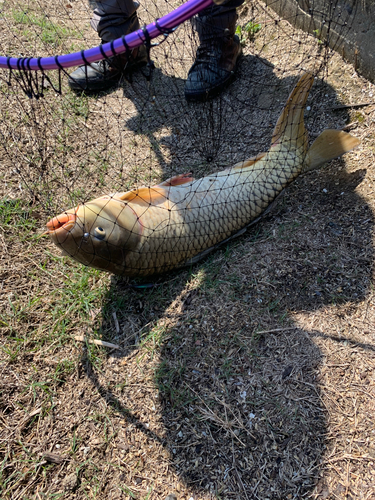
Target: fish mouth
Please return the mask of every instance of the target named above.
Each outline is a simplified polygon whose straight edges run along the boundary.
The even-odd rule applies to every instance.
[[[60,233],[63,231],[67,232],[71,230],[75,224],[77,218],[76,214],[72,214],[64,213],[48,221],[46,225],[47,229],[47,234],[53,234]]]

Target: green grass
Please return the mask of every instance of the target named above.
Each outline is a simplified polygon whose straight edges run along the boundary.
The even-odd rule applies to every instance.
[[[119,489],[124,493],[130,497],[130,498],[135,499],[137,498],[137,494],[133,492],[130,488],[125,485],[123,486],[119,486]]]
[[[12,199],[7,198],[0,200],[0,226],[6,231],[16,232],[17,236],[21,237],[21,241],[23,241],[30,238],[30,234],[34,231],[37,226],[37,221],[32,215],[33,209],[21,199]]]
[[[239,37],[241,44],[245,45],[247,40],[253,40],[256,34],[262,29],[262,25],[253,21],[250,21],[243,26],[239,25],[237,26],[235,34]]]
[[[314,30],[313,31],[314,36],[317,40],[319,45],[322,45],[323,43],[323,41],[321,39],[321,31],[320,29],[316,29]]]
[[[65,94],[63,99],[59,99],[59,105],[51,111],[55,115],[58,120],[62,120],[64,123],[66,132],[71,134],[71,130],[70,130],[72,123],[76,123],[77,118],[82,118],[84,121],[88,119],[90,111],[90,98],[83,93],[79,95],[72,92]]]
[[[166,360],[162,360],[155,371],[154,379],[159,390],[165,399],[170,402],[173,408],[179,408],[188,407],[196,398],[186,386],[185,384],[180,384],[186,369],[185,363],[180,361],[177,365],[172,365]]]
[[[24,276],[33,287],[33,294],[21,294],[16,289],[7,295],[6,301],[0,312],[0,328],[7,331],[7,342],[0,347],[10,362],[16,361],[20,355],[28,353],[38,353],[40,349],[50,345],[62,345],[71,340],[70,334],[80,325],[81,329],[87,331],[90,324],[92,333],[100,338],[100,317],[94,325],[90,320],[90,313],[96,307],[101,307],[106,295],[108,282],[100,271],[83,267],[54,254],[50,254],[44,247],[45,240],[37,234],[41,223],[34,215],[33,210],[22,201],[5,199],[0,201],[0,226],[7,236],[7,244],[18,248],[23,243],[27,243],[21,250],[25,253],[22,257],[26,263],[23,272]],[[57,364],[53,377],[55,382],[62,382],[74,370],[74,362],[70,360],[62,360]],[[89,343],[88,355],[93,364],[98,365],[101,349]]]
[[[41,15],[31,11],[12,9],[12,16],[16,24],[22,26],[21,30],[21,34],[31,40],[37,36],[44,43],[54,48],[58,48],[66,40],[70,38],[79,38],[80,36],[79,32],[55,24],[49,19],[47,15]]]

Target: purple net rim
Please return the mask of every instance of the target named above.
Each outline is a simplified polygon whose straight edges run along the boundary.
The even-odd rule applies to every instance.
[[[12,58],[4,56],[0,56],[0,68],[17,69],[36,71],[41,70],[46,71],[72,67],[101,60],[107,56],[111,56],[125,52],[128,48],[133,49],[141,45],[147,40],[144,31],[146,29],[149,39],[153,39],[167,31],[175,28],[202,10],[212,5],[214,0],[190,0],[178,8],[143,28],[129,34],[125,38],[125,45],[122,38],[117,39],[114,41],[88,49],[83,51],[57,56],[34,58]]]

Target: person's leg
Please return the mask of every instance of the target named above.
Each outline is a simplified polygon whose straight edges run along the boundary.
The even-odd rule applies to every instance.
[[[237,16],[236,7],[240,6],[244,0],[232,0],[220,6],[215,5],[206,9],[193,19],[193,23],[199,35],[200,45],[197,51],[195,62],[189,72],[185,87],[185,96],[188,101],[201,101],[218,94],[232,81],[238,58],[241,53],[241,47],[239,39],[235,35]]]
[[[81,66],[70,75],[69,80],[69,85],[73,90],[84,91],[96,91],[108,89],[118,82],[126,66],[130,66],[146,64],[147,60],[146,48],[143,45],[138,48],[134,49],[131,54],[124,53],[99,62],[86,66]],[[140,28],[139,20],[136,13],[139,3],[132,0],[106,0],[102,2],[98,1],[96,4],[91,21],[91,25],[97,32],[103,43],[107,43],[124,35],[126,35]]]
[[[104,0],[103,2],[97,0],[90,24],[92,28],[96,31],[104,43],[119,38],[125,34],[129,34],[129,24],[132,28],[136,25],[135,29],[139,29],[139,22],[135,23],[133,27],[131,21],[139,6],[139,3],[132,0]]]

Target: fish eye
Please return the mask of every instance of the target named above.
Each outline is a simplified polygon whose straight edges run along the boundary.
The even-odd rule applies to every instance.
[[[94,230],[94,235],[97,239],[102,240],[104,239],[106,235],[105,230],[101,227],[96,227]]]

